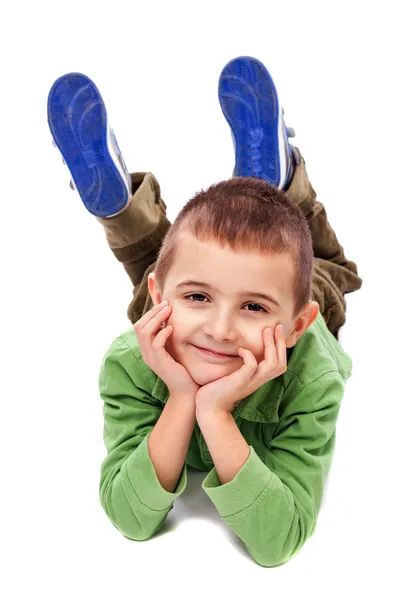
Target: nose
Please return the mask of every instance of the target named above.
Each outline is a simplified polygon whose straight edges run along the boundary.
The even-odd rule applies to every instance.
[[[228,315],[224,315],[220,313],[206,323],[203,329],[206,334],[216,340],[217,342],[227,340],[231,341],[235,341],[237,337],[236,333],[232,324],[232,319],[230,319]]]

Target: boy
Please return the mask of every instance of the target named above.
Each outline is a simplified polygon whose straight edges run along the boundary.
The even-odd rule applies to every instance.
[[[108,121],[104,103],[93,81],[76,72],[57,79],[49,93],[48,120],[55,143],[61,151],[85,206],[104,227],[109,246],[130,277],[135,291],[127,313],[134,326],[113,341],[102,362],[99,383],[104,406],[104,440],[108,453],[101,467],[100,501],[111,522],[128,538],[145,541],[161,528],[176,498],[187,488],[187,465],[208,472],[202,486],[224,521],[243,542],[250,556],[261,566],[276,566],[295,556],[314,531],[335,444],[335,427],[345,386],[353,364],[338,342],[338,331],[345,321],[345,295],[362,287],[355,263],[347,260],[307,177],[303,156],[287,139],[295,134],[285,126],[274,83],[264,65],[251,57],[239,57],[227,63],[219,79],[219,102],[232,131],[236,161],[233,177],[196,194],[183,208],[171,226],[156,178],[150,173],[128,173]]]

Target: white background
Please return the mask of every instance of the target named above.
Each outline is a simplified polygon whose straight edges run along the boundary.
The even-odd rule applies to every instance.
[[[397,566],[399,556],[398,495],[399,458],[398,443],[399,394],[397,350],[399,335],[398,281],[398,219],[399,50],[395,2],[205,2],[18,2],[3,8],[1,50],[1,305],[1,529],[3,598],[85,599],[218,597],[243,598],[348,598],[379,593],[386,600],[398,597]],[[77,193],[69,190],[69,174],[52,142],[47,122],[47,95],[54,80],[71,70],[87,74],[99,87],[129,171],[153,171],[160,183],[170,222],[193,193],[231,175],[234,155],[229,128],[219,107],[217,89],[218,75],[228,60],[241,55],[256,56],[267,66],[277,86],[287,125],[296,128],[296,142],[305,157],[308,173],[348,258],[355,261],[364,282],[361,290],[346,296],[348,320],[341,332],[341,344],[353,359],[353,376],[348,383],[338,423],[336,451],[316,531],[296,558],[277,568],[263,568],[252,562],[200,487],[206,473],[190,472],[188,488],[176,502],[161,532],[146,542],[129,541],[110,524],[98,500],[99,472],[105,453],[102,437],[102,404],[96,383],[102,358],[111,341],[130,325],[125,313],[132,296],[130,280],[109,249],[101,226],[85,209]]]

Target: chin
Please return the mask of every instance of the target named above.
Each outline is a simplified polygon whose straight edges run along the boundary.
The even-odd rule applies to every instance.
[[[192,373],[190,373],[190,374],[192,378],[199,386],[203,386],[208,384],[220,378],[221,376],[210,377],[210,374],[202,376],[200,375],[196,375]]]
[[[184,365],[187,370],[192,378],[198,385],[202,386],[217,380],[225,376],[229,375],[237,369],[228,369],[218,365],[210,365],[209,363],[203,365],[199,364],[194,366],[189,367],[188,365]]]

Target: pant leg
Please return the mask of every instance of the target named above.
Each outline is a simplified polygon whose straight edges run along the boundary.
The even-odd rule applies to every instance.
[[[316,194],[307,176],[304,159],[297,147],[299,160],[289,186],[285,193],[290,200],[298,205],[307,219],[312,235],[314,255],[313,265],[312,288],[313,300],[317,301],[322,315],[330,331],[338,340],[338,332],[340,328],[346,321],[346,303],[344,295],[360,289],[363,281],[359,276],[356,264],[345,257],[343,248],[339,243],[335,233],[328,221],[324,206],[316,198]]]
[[[149,172],[140,172],[131,174],[132,184],[132,196],[128,207],[117,216],[109,218],[97,218],[104,228],[108,244],[116,257],[123,265],[134,287],[133,294],[133,299],[129,305],[127,313],[129,319],[133,324],[142,317],[154,305],[148,290],[147,276],[154,269],[162,242],[171,224],[166,216],[166,206],[161,197],[161,192],[159,184],[154,175]]]

